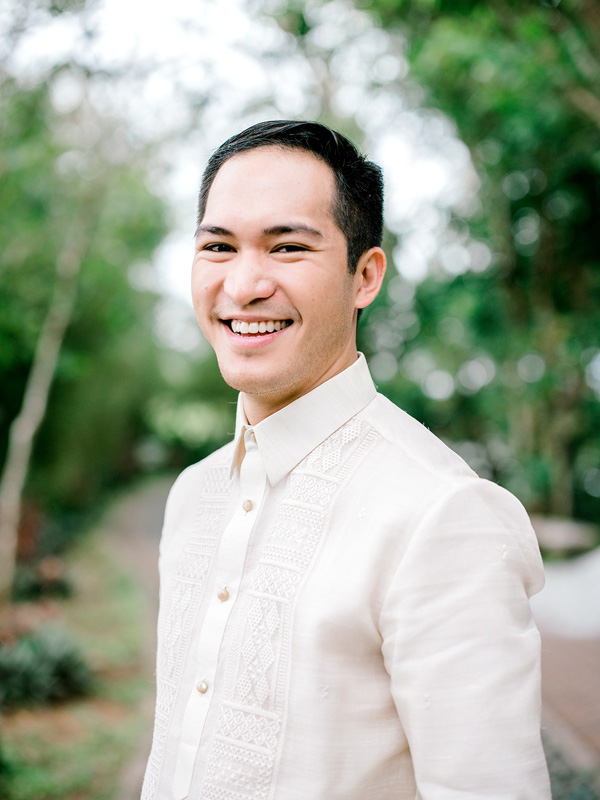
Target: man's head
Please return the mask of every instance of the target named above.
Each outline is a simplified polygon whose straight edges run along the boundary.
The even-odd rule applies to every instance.
[[[356,359],[356,321],[359,310],[370,304],[379,291],[385,270],[385,256],[379,246],[381,183],[378,167],[368,167],[349,142],[315,123],[266,123],[262,127],[297,127],[319,133],[313,142],[310,135],[299,139],[311,141],[312,147],[256,137],[256,126],[223,145],[211,159],[202,186],[192,277],[192,291],[195,313],[203,332],[214,349],[225,381],[244,394],[244,408],[252,425],[349,367]],[[371,190],[354,183],[366,171],[366,183],[376,194],[377,213],[365,214]],[[314,151],[318,143],[328,159]]]
[[[208,195],[216,175],[225,162],[235,155],[265,146],[304,150],[326,163],[333,173],[336,188],[332,212],[334,220],[344,235],[347,243],[348,267],[351,273],[355,272],[359,258],[367,250],[381,245],[383,226],[383,181],[380,167],[362,156],[348,139],[320,123],[288,120],[275,120],[255,124],[224,142],[212,155],[203,174],[198,203],[198,226],[203,221]]]

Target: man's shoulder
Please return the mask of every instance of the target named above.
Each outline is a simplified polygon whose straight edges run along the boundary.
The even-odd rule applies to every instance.
[[[408,470],[421,475],[429,480],[447,485],[476,477],[475,473],[458,454],[421,423],[381,394],[377,394],[373,400],[361,413],[362,417],[375,429],[382,439],[382,447],[388,449],[393,458],[387,460],[386,470],[390,470],[390,463],[402,472]]]
[[[519,500],[505,489],[493,482],[479,477],[461,457],[424,426],[379,393],[361,414],[381,438],[378,452],[374,453],[368,464],[370,495],[379,506],[388,508],[391,518],[401,509],[404,518],[410,520],[410,527],[414,532],[421,526],[439,536],[444,532],[453,537],[459,533],[504,531],[508,538],[513,540],[534,571],[530,590],[536,592],[543,584],[543,580],[537,543],[526,512]]]

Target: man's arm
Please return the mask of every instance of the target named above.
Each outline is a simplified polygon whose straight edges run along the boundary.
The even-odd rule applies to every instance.
[[[540,643],[527,598],[543,586],[543,569],[535,537],[522,506],[513,496],[490,482],[475,479],[449,492],[429,510],[413,534],[387,594],[380,619],[384,658],[398,712],[410,745],[421,800],[550,800],[550,791],[546,764],[540,738]]]

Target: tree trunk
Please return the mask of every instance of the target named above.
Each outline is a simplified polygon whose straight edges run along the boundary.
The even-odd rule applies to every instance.
[[[0,480],[0,606],[10,602],[15,566],[18,530],[21,512],[22,496],[28,472],[34,440],[46,411],[49,394],[65,333],[73,312],[81,263],[88,243],[89,234],[86,226],[79,219],[72,226],[68,233],[62,250],[57,258],[54,293],[39,336],[24,393],[21,410],[10,426],[6,459]]]

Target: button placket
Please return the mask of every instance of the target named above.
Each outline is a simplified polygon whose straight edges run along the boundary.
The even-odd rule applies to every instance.
[[[239,483],[235,491],[237,495],[237,508],[223,532],[216,557],[215,587],[207,609],[196,647],[197,659],[194,682],[186,706],[182,722],[181,743],[173,780],[173,785],[182,796],[189,789],[197,751],[200,746],[207,718],[212,707],[220,648],[230,615],[234,608],[241,579],[249,541],[265,491],[267,478],[253,431],[247,430],[244,436],[246,452],[239,471]]]
[[[239,484],[235,490],[237,495],[237,508],[222,534],[216,558],[215,588],[212,593],[197,643],[197,659],[194,683],[188,699],[182,722],[181,745],[174,775],[173,785],[183,797],[190,784],[197,751],[200,746],[206,722],[213,700],[220,648],[228,621],[234,606],[242,575],[248,544],[266,488],[266,475],[261,457],[252,431],[247,430],[244,436],[246,452],[239,471]]]
[[[242,498],[241,507],[246,516],[256,508],[257,499],[262,498],[265,482],[265,474],[253,429],[247,429],[244,435],[245,454],[240,469],[240,493]]]

